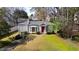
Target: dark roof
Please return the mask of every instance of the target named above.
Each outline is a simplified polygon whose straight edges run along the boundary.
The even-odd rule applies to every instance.
[[[30,25],[48,25],[49,22],[47,21],[40,21],[32,20],[34,21],[30,21],[29,24]]]
[[[17,24],[20,26],[24,26],[28,25],[28,22],[27,21]]]
[[[28,26],[26,25],[33,26],[31,25],[35,26],[39,25],[37,26],[42,25],[49,25],[51,23],[47,21],[41,21],[34,20],[30,21],[26,21],[22,23],[17,24],[20,26]]]

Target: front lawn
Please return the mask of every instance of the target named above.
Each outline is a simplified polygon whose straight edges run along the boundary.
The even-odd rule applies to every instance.
[[[14,32],[3,36],[2,40],[1,38],[0,40],[2,41],[11,40],[9,38],[15,37],[15,36],[19,34],[19,32]]]
[[[0,39],[2,39],[11,35],[15,34],[16,32],[17,31],[13,32],[3,35],[0,35]]]
[[[45,34],[47,35],[44,34],[42,35],[37,36],[34,40],[33,40],[21,45],[17,46],[14,50],[20,50],[18,51],[23,50],[21,51],[26,50],[33,50],[37,51],[35,50],[39,51],[37,50],[42,51],[53,51],[51,50],[56,51],[70,51],[79,50],[79,47],[75,44],[71,42],[73,41],[66,40],[56,35],[49,35]]]
[[[60,36],[54,35],[46,35],[41,38],[45,41],[44,43],[46,44],[42,47],[45,47],[42,49],[47,50],[79,50],[79,48],[73,43],[59,37]]]

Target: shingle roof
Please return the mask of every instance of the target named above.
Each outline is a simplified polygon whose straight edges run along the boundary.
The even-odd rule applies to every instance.
[[[35,20],[31,21],[30,20],[29,25],[44,25],[42,24],[47,25],[48,25],[49,22],[45,21],[33,21]]]
[[[34,26],[39,25],[37,26],[44,25],[49,25],[51,23],[47,21],[38,21],[34,20],[32,21],[26,21],[22,23],[17,24],[20,26],[26,26],[27,25],[32,26],[33,25]]]
[[[20,23],[17,25],[24,26],[28,25],[28,22],[26,21],[22,23]]]

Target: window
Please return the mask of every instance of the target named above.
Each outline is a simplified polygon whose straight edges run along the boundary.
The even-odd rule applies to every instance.
[[[37,31],[37,26],[30,26],[30,32],[32,33],[36,33]]]
[[[36,30],[35,31],[36,27],[32,27],[32,32],[35,32]]]

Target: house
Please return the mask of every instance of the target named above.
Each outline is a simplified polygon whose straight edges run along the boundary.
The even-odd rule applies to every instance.
[[[74,16],[74,22],[72,30],[72,35],[79,35],[79,12],[77,12]]]
[[[22,23],[19,23],[18,26],[18,31],[21,32],[36,33],[38,32],[42,33],[46,33],[47,31],[47,25],[48,27],[50,22],[46,21],[33,20],[26,19],[28,20]]]

